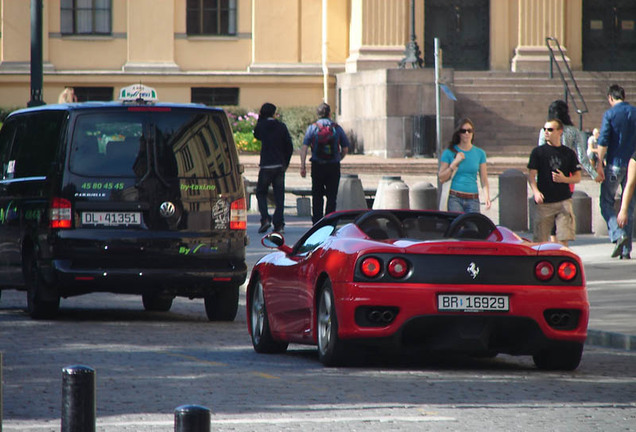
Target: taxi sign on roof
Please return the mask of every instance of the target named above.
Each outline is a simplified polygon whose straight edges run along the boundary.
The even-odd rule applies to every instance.
[[[124,101],[136,101],[140,99],[147,101],[157,101],[157,94],[155,89],[141,84],[133,84],[120,90],[119,100]]]

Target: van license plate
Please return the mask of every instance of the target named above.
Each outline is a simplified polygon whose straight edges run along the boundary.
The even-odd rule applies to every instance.
[[[438,311],[460,311],[473,312],[496,311],[504,312],[509,310],[509,297],[498,295],[462,295],[440,294],[438,297]]]
[[[141,225],[141,213],[137,212],[82,212],[82,224],[85,225],[108,226],[118,226]]]

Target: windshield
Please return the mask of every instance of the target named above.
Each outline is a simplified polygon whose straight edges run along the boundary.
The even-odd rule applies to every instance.
[[[142,177],[151,170],[162,177],[169,178],[180,177],[218,178],[230,174],[232,166],[228,140],[223,125],[223,114],[214,112],[189,109],[166,108],[165,110],[113,111],[82,114],[77,117],[73,134],[70,161],[70,170],[77,174],[87,176]]]

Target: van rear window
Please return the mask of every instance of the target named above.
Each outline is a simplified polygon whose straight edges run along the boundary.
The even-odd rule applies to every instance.
[[[130,177],[141,178],[151,172],[161,177],[168,178],[182,177],[217,178],[230,174],[232,169],[230,146],[224,125],[225,118],[222,113],[218,113],[193,109],[172,109],[168,111],[115,111],[81,114],[77,116],[74,127],[70,159],[70,170],[76,174],[93,177]]]

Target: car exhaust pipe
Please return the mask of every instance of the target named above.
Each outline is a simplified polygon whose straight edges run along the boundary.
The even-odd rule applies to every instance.
[[[381,319],[381,312],[377,310],[372,310],[369,314],[369,321],[373,322],[374,323],[378,323]]]
[[[381,314],[381,318],[384,323],[389,323],[393,321],[395,317],[395,314],[390,310],[386,310]]]
[[[570,315],[567,313],[554,313],[549,316],[548,320],[551,326],[556,327],[564,327],[568,325],[570,319]]]

